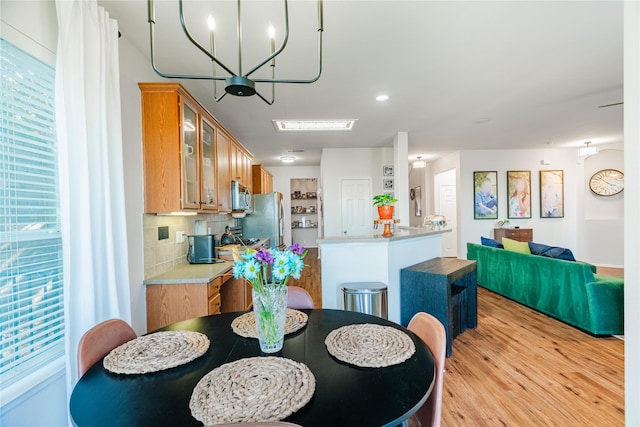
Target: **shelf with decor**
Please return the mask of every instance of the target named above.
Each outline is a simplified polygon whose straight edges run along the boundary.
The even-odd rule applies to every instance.
[[[291,228],[292,242],[296,242],[308,247],[316,245],[317,234],[319,226],[317,182],[317,178],[302,178],[300,179],[291,179],[290,183],[291,193]]]

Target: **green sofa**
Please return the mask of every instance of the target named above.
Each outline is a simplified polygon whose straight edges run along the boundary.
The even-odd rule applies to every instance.
[[[467,259],[477,261],[477,275],[478,285],[488,289],[595,335],[624,334],[623,278],[602,276],[595,274],[595,267],[586,263],[567,261],[535,255],[524,254],[467,242]]]

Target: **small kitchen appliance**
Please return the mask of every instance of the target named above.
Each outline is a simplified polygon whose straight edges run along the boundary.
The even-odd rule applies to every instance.
[[[217,251],[215,235],[194,235],[188,236],[189,246],[189,250],[187,256],[188,262],[192,264],[210,264],[220,262],[217,258]]]
[[[232,208],[234,212],[243,211],[249,214],[252,210],[251,199],[251,194],[249,188],[243,185],[236,181],[232,181]]]

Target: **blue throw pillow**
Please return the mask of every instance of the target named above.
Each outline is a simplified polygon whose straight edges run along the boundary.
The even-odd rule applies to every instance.
[[[481,236],[481,243],[483,246],[487,246],[502,249],[504,249],[504,246],[496,240],[484,237]]]
[[[538,243],[529,242],[529,247],[532,254],[537,255],[569,261],[576,261],[575,257],[570,249],[550,246]]]

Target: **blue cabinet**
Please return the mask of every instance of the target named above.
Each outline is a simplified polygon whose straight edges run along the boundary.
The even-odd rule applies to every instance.
[[[468,328],[477,328],[477,291],[476,262],[451,258],[434,258],[427,261],[407,267],[401,270],[400,296],[401,324],[406,327],[413,316],[419,312],[426,312],[438,318],[445,328],[447,336],[447,357],[451,356],[453,339]]]

